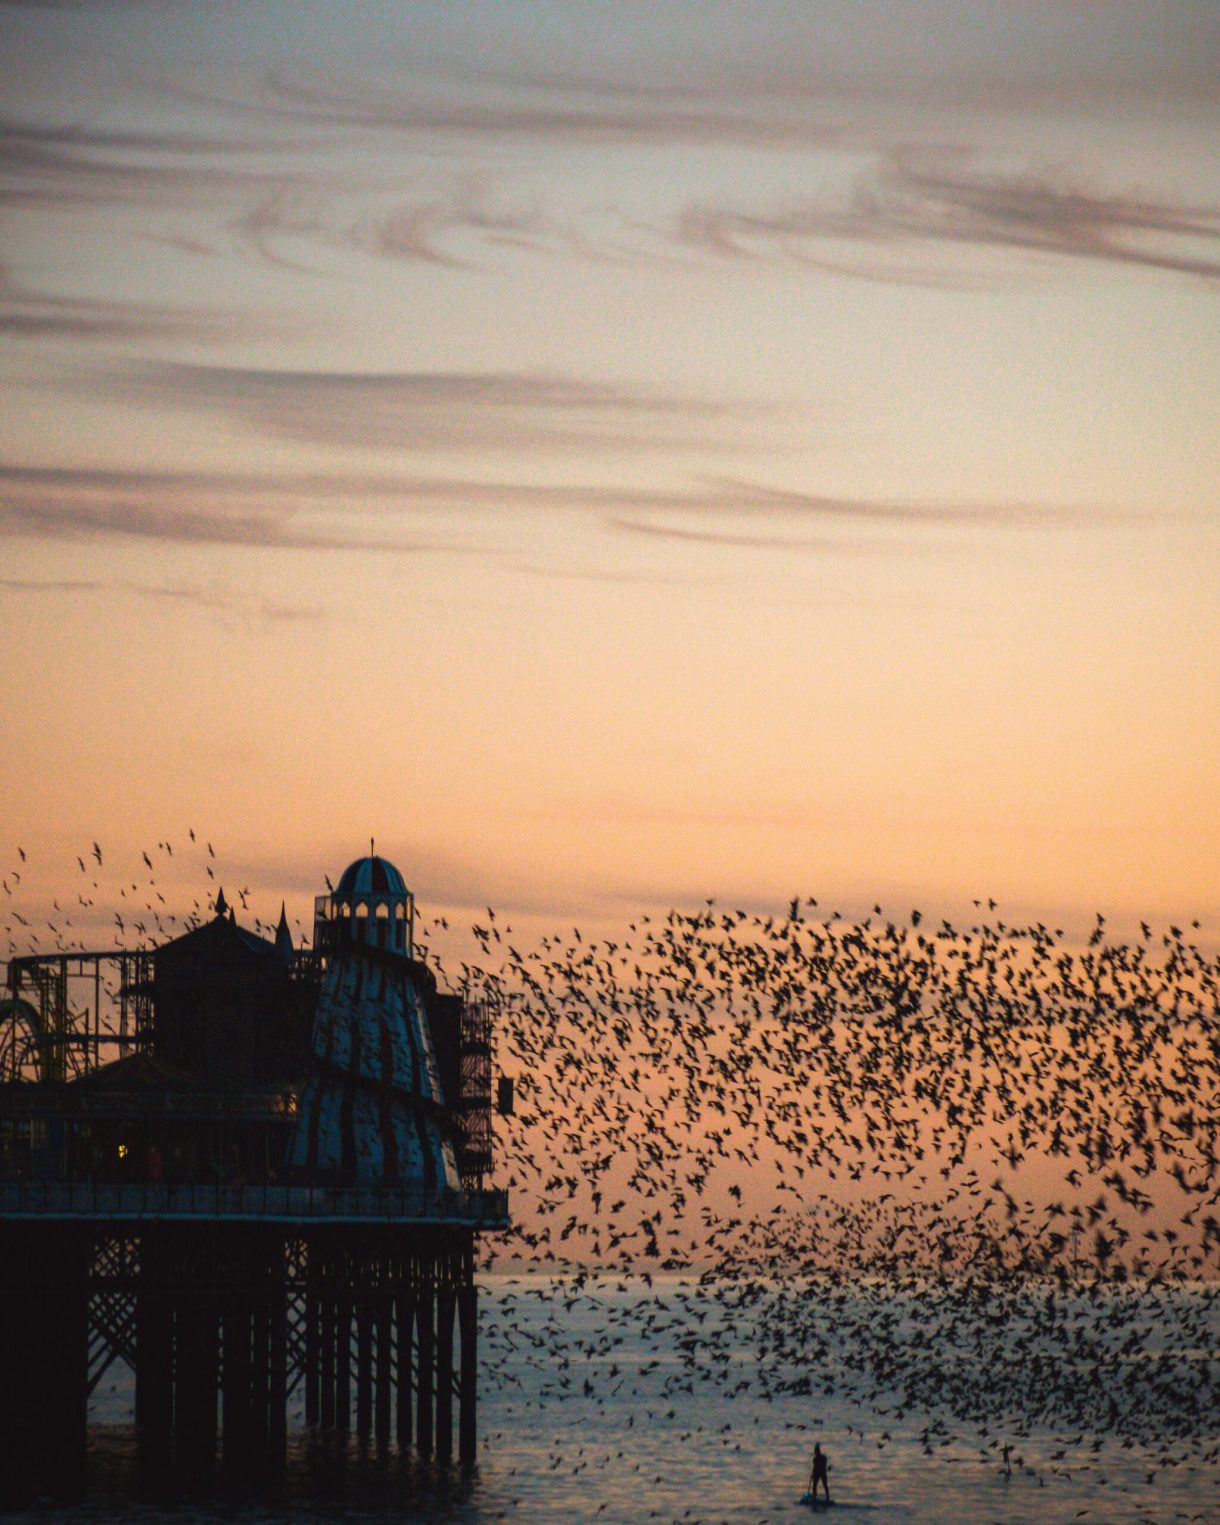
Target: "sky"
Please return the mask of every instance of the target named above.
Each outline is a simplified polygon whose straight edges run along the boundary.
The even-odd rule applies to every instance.
[[[310,899],[374,838],[432,913],[468,919],[489,904],[527,924],[603,924],[667,904],[785,905],[798,893],[857,916],[874,905],[960,916],[981,896],[1011,915],[1087,925],[1094,915],[1219,922],[1220,588],[1220,176],[1220,9],[1194,0],[817,0],[651,4],[88,1],[0,5],[0,707],[0,865],[39,914],[102,842],[110,879],[78,911],[71,937],[113,936],[107,899],[150,851],[171,898],[241,886],[253,914],[308,922]]]

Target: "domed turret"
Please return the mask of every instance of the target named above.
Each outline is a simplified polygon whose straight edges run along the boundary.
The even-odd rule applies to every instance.
[[[413,953],[414,899],[397,868],[376,854],[370,842],[370,854],[351,863],[328,894],[315,901],[315,951],[321,955],[312,1047],[317,1063],[302,1092],[289,1158],[292,1169],[303,1179],[352,1185],[411,1185],[428,1192],[455,1190],[460,1183],[455,1147],[461,1129],[453,1100],[446,1099],[433,1031],[434,1016],[443,1011],[433,974]]]
[[[315,900],[314,946],[321,952],[345,943],[356,942],[413,957],[414,899],[398,869],[387,860],[375,854],[370,843],[370,854],[354,861],[346,868],[332,892]]]
[[[356,860],[348,866],[340,878],[335,894],[340,897],[365,897],[391,895],[404,896],[408,894],[407,888],[399,869],[380,856],[369,855]]]

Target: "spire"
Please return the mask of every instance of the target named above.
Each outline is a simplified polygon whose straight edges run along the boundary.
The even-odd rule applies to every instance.
[[[284,959],[285,963],[291,964],[294,957],[293,941],[286,915],[286,906],[282,900],[281,912],[274,939],[276,951]]]
[[[222,887],[218,888],[215,904],[215,917],[221,918],[225,916],[229,909]]]

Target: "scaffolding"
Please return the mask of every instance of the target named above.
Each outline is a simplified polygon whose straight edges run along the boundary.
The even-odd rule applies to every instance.
[[[458,1154],[459,1173],[464,1189],[475,1190],[482,1185],[483,1177],[491,1171],[493,1160],[492,1097],[492,1039],[496,1010],[495,995],[485,992],[465,996],[462,1003],[459,1053],[460,1083],[461,1144]]]
[[[13,959],[8,966],[4,997],[0,1001],[0,1082],[28,1080],[62,1083],[81,1076],[114,1058],[121,1058],[146,1046],[151,1039],[153,955],[149,949],[33,955]]]

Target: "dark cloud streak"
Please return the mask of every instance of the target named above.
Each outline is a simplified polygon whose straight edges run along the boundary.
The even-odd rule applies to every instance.
[[[704,205],[689,205],[674,223],[677,241],[719,258],[748,259],[766,258],[821,263],[819,253],[828,243],[841,251],[837,263],[843,271],[887,280],[925,279],[938,273],[920,265],[877,267],[873,250],[910,251],[933,247],[1008,251],[1132,266],[1211,279],[1220,278],[1220,208],[1183,207],[1133,194],[1107,194],[1029,174],[988,172],[977,167],[971,155],[897,152],[856,181],[849,199],[837,205],[819,201],[798,202],[775,212],[749,213]],[[850,251],[853,245],[869,252],[856,264]]]
[[[0,469],[0,536],[47,541],[112,539],[271,550],[500,555],[481,535],[490,522],[504,528],[516,516],[523,529],[537,513],[583,517],[628,534],[739,547],[840,551],[864,544],[860,530],[898,528],[925,530],[1091,528],[1131,521],[1135,516],[1104,509],[1012,503],[947,504],[879,501],[805,493],[725,478],[669,490],[595,485],[563,486],[436,477],[175,472],[9,465]],[[405,538],[392,531],[438,511],[448,514],[458,535]],[[459,532],[474,528],[479,532],[466,542]]]
[[[725,405],[693,398],[665,397],[623,385],[589,383],[566,376],[507,372],[347,372],[228,367],[199,364],[148,363],[114,374],[108,385],[131,400],[160,407],[175,405],[226,415],[270,437],[343,447],[423,450],[626,449],[727,449],[726,429],[735,411]]]
[[[374,551],[399,554],[416,554],[457,548],[435,543],[336,532],[332,527],[310,528],[292,508],[270,504],[262,508],[232,500],[240,490],[217,481],[210,490],[205,479],[150,472],[96,472],[66,468],[6,468],[0,472],[0,537],[25,538],[44,541],[118,538],[137,541],[190,544],[204,547],[317,551]],[[247,479],[246,497],[257,497]]]
[[[254,189],[269,192],[292,180],[282,170],[234,161],[243,154],[262,156],[283,147],[273,143],[254,145],[235,140],[169,133],[119,131],[71,126],[35,126],[9,119],[0,119],[0,206],[30,210],[58,210],[67,205],[180,205],[214,200],[218,194]]]
[[[146,302],[105,299],[41,292],[14,282],[0,270],[0,334],[19,339],[125,340],[140,339],[173,340],[213,340],[233,333],[238,323],[233,314]]]

